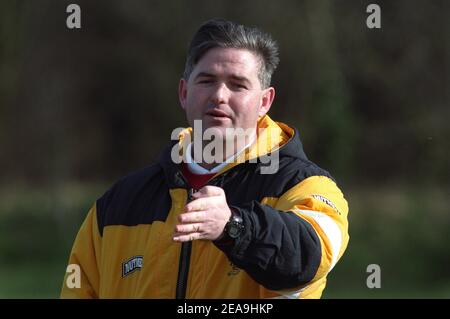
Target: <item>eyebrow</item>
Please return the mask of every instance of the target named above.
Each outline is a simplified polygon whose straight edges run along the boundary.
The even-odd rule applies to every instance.
[[[249,83],[247,84],[251,84],[250,80],[247,78],[243,76],[233,75],[235,74],[231,75],[230,76],[231,79],[239,81]],[[212,78],[216,78],[217,76],[213,74],[205,72],[201,72],[196,75],[195,79],[202,77]]]

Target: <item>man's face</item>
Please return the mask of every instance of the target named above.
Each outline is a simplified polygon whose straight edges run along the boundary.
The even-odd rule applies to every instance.
[[[266,114],[271,106],[275,93],[274,88],[262,89],[258,76],[260,61],[258,57],[248,50],[227,48],[213,48],[206,52],[194,67],[188,81],[181,78],[179,88],[179,96],[182,108],[185,110],[190,127],[194,125],[194,120],[202,120],[203,131],[212,127],[224,137],[226,128],[241,128],[245,130],[256,128],[258,118]]]

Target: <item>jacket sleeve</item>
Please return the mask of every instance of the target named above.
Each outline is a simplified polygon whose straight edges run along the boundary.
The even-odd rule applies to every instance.
[[[269,199],[260,202],[252,201],[238,207],[234,207],[242,217],[246,228],[244,234],[232,244],[216,244],[236,266],[245,270],[254,280],[270,290],[296,290],[309,285],[325,277],[342,255],[349,241],[347,219],[348,207],[342,193],[332,180],[324,176],[312,176],[297,184],[280,196],[277,200]]]
[[[101,237],[99,231],[97,221],[96,204],[90,210],[77,235],[72,249],[70,255],[66,274],[64,278],[62,289],[60,296],[62,298],[98,298],[99,294],[99,268],[101,253]]]

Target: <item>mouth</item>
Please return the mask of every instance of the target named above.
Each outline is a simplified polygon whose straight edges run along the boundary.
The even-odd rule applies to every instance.
[[[212,117],[217,118],[230,118],[227,113],[221,110],[217,109],[210,109],[212,110],[208,110],[205,114]]]

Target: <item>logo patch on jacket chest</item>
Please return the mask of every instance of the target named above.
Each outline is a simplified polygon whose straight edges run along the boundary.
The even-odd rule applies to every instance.
[[[137,270],[139,270],[142,268],[143,264],[143,256],[133,256],[128,260],[122,263],[122,277],[124,277],[132,273]]]

